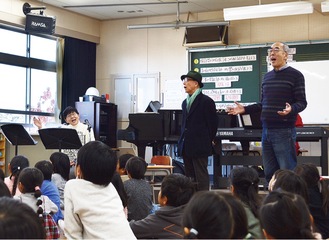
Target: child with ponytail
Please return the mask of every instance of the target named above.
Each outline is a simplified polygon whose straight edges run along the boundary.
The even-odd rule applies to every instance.
[[[10,176],[6,177],[4,180],[5,183],[10,191],[11,195],[14,196],[18,196],[22,193],[17,188],[17,181],[19,176],[21,172],[24,168],[29,167],[29,161],[26,157],[21,155],[16,155],[18,156],[13,157],[9,164],[8,165],[9,173],[10,171]]]
[[[59,238],[59,234],[57,226],[51,216],[54,213],[58,212],[58,207],[46,196],[41,193],[40,187],[44,179],[42,172],[38,169],[34,167],[29,167],[23,169],[20,174],[18,180],[18,188],[22,194],[19,196],[15,196],[14,198],[28,205],[37,213],[45,228],[46,234],[49,239]]]

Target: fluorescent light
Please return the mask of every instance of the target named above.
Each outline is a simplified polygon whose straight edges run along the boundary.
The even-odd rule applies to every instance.
[[[313,13],[313,7],[312,3],[301,1],[297,1],[295,2],[279,3],[273,4],[269,4],[250,6],[243,7],[227,8],[223,9],[225,21],[238,20],[249,19],[270,17],[285,16],[303,14],[309,14]]]
[[[324,1],[326,2],[321,2],[321,11],[324,12],[329,12],[329,1]]]
[[[127,28],[130,29],[138,29],[157,28],[177,28],[175,29],[182,27],[194,27],[213,26],[228,26],[229,24],[229,22],[177,22],[175,23],[167,23],[149,24],[132,25],[128,25]]]

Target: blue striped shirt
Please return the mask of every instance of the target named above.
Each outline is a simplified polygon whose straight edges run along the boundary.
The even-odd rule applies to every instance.
[[[256,104],[245,107],[246,113],[261,111],[261,119],[264,127],[269,128],[290,128],[295,126],[296,118],[297,114],[305,109],[307,105],[305,90],[305,80],[303,74],[299,71],[289,66],[285,66],[278,71],[273,70],[265,74],[262,84],[261,99],[261,103]],[[287,102],[292,106],[292,110],[287,116],[281,116],[276,112],[284,110]]]

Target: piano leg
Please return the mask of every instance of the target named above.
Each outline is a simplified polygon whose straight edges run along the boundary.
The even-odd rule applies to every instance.
[[[137,147],[138,156],[144,159],[145,161],[145,157],[146,145],[142,144],[139,144]]]
[[[250,145],[249,141],[240,141],[242,150],[242,153],[244,156],[248,156],[249,155],[249,151]]]
[[[215,189],[219,189],[221,184],[220,185],[220,181],[222,177],[222,167],[221,163],[222,149],[222,144],[221,140],[217,141],[216,142],[214,148],[215,152],[213,156],[213,188]]]

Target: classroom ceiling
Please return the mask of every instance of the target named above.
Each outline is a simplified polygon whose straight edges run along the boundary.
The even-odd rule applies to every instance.
[[[41,3],[39,6],[43,6],[42,4],[47,4],[61,8],[87,16],[100,20],[107,20],[131,18],[165,15],[173,15],[178,13],[178,3],[170,4],[151,4],[154,3],[177,2],[174,0],[37,0]],[[179,14],[191,12],[191,13],[200,12],[216,11],[221,10],[224,8],[265,4],[290,2],[295,0],[186,0],[188,1],[180,0],[179,1],[188,3],[179,3]],[[313,2],[315,9],[319,9],[320,3],[325,0],[310,0],[307,2]],[[82,7],[71,7],[78,5],[102,5],[104,6]],[[145,3],[152,3],[149,5],[145,5]],[[32,7],[38,7],[33,5],[32,5]],[[72,6],[69,8],[66,6]]]

